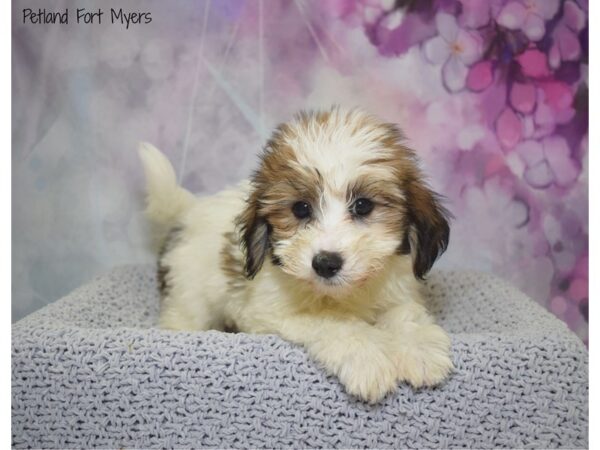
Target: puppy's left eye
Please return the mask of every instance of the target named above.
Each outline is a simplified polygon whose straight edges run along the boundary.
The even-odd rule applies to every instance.
[[[292,209],[293,214],[299,219],[301,219],[308,218],[311,214],[311,208],[309,204],[305,202],[300,201],[293,204]]]
[[[358,216],[365,216],[369,214],[373,210],[374,206],[373,202],[371,200],[364,198],[358,198],[353,204],[351,208],[352,213]]]

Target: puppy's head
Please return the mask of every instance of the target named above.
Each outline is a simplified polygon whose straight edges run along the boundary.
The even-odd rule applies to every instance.
[[[414,275],[422,279],[439,255],[446,249],[449,237],[448,213],[440,204],[437,196],[424,183],[413,152],[402,145],[403,136],[396,126],[381,122],[359,110],[346,110],[336,107],[328,111],[301,113],[290,122],[279,126],[266,145],[260,166],[252,178],[252,186],[245,210],[238,218],[246,260],[245,271],[248,278],[254,277],[267,257],[289,275],[312,286],[315,291],[332,296],[340,295],[365,282],[382,270],[391,259],[400,254],[412,254]]]

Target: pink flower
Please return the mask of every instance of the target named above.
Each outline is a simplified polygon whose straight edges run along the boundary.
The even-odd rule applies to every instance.
[[[429,61],[435,64],[443,64],[442,71],[442,76],[445,87],[452,92],[459,91],[465,87],[469,66],[478,61],[482,53],[482,40],[478,34],[459,28],[455,17],[446,13],[437,13],[435,20],[439,35],[424,43],[424,54]]]
[[[508,2],[501,10],[497,18],[497,23],[511,30],[522,30],[531,41],[537,41],[541,40],[545,33],[545,21],[552,19],[557,12],[559,7],[559,0],[516,0]]]
[[[566,141],[563,137],[557,136],[545,137],[542,141],[531,140],[527,140],[520,143],[516,146],[514,151],[518,154],[524,164],[523,173],[525,179],[532,187],[540,189],[546,188],[553,183],[561,187],[567,187],[573,184],[579,176],[580,168],[571,157],[570,150]]]
[[[574,2],[569,0],[565,2],[563,15],[560,21],[552,33],[553,43],[549,53],[549,63],[552,68],[558,68],[562,61],[575,61],[579,59],[581,54],[581,48],[578,34],[586,27],[586,13]]]
[[[547,58],[545,54],[535,48],[530,48],[518,56],[517,59],[524,75],[535,78],[542,78],[550,75],[550,73],[547,62]]]

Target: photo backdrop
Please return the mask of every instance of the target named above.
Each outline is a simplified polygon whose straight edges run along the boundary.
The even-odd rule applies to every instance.
[[[332,103],[362,107],[400,125],[418,154],[433,187],[447,197],[447,205],[454,215],[450,246],[437,267],[492,272],[510,281],[562,319],[587,343],[588,295],[588,86],[587,1],[531,0],[363,0],[206,0],[190,2],[13,1],[12,59],[13,321],[58,298],[113,265],[154,261],[146,246],[146,226],[142,213],[142,175],[136,152],[138,140],[152,141],[170,157],[184,186],[199,193],[212,193],[249,175],[271,128],[302,108],[328,107]],[[71,12],[69,24],[23,24],[24,7]],[[151,13],[152,22],[126,25],[110,22],[110,8]],[[73,23],[76,8],[105,11],[101,24]]]

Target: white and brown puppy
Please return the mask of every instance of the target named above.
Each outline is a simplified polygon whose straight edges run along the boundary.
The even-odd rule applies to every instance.
[[[451,372],[450,339],[426,311],[420,281],[449,243],[448,216],[435,194],[424,183],[413,152],[403,145],[403,135],[396,126],[382,122],[358,109],[348,110],[336,107],[327,111],[300,113],[290,122],[279,126],[265,146],[260,165],[250,181],[210,197],[198,198],[177,185],[174,171],[164,155],[146,143],[140,150],[147,178],[147,213],[157,229],[161,247],[159,266],[163,299],[161,305],[160,326],[178,330],[236,329],[248,333],[272,333],[305,347],[310,355],[341,380],[348,392],[373,403],[395,389],[399,381],[405,381],[416,387],[437,385]]]

